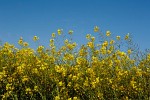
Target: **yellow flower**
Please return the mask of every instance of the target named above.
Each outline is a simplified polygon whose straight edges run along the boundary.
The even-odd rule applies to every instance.
[[[109,67],[112,67],[113,65],[113,61],[111,60],[109,60]]]
[[[62,72],[62,68],[60,66],[56,65],[55,67],[55,71],[59,73]]]
[[[34,36],[33,39],[35,41],[37,41],[39,38],[36,36]]]
[[[87,79],[83,84],[85,86],[89,86],[88,81]]]
[[[57,96],[56,95],[55,100],[60,100],[60,98],[61,97]]]
[[[129,38],[129,33],[125,36],[125,40],[128,40]]]
[[[132,80],[130,81],[130,85],[134,88],[136,88],[136,81]]]
[[[98,58],[94,56],[92,56],[92,61],[98,61]]]
[[[50,39],[50,43],[49,46],[52,47],[54,46],[54,39]]]
[[[99,54],[100,53],[99,50],[95,50],[95,54]]]
[[[124,52],[120,52],[122,51],[117,50],[117,52],[116,52],[118,56],[122,57],[126,56],[126,53]]]
[[[116,39],[119,40],[120,40],[120,36],[116,36]]]
[[[70,87],[72,83],[70,81],[67,86]]]
[[[148,54],[147,55],[147,59],[150,60],[150,53]]]
[[[78,46],[77,45],[77,43],[75,42],[71,45],[74,47]]]
[[[86,39],[88,39],[89,40],[91,36],[92,35],[88,34],[86,35]]]
[[[104,56],[107,52],[106,47],[104,46],[100,49],[100,53],[104,54]]]
[[[93,48],[94,48],[94,43],[92,42],[88,42],[87,45],[88,47]]]
[[[82,60],[81,62],[82,58],[78,57],[76,59],[77,64],[81,64],[82,62]]]
[[[70,54],[65,54],[64,56],[64,60],[73,60],[74,59],[74,55]]]
[[[62,29],[58,29],[57,31],[58,35],[61,35],[62,33]]]
[[[77,83],[76,83],[73,88],[76,90],[79,89],[80,85]]]
[[[78,100],[78,98],[77,97],[73,97],[73,100]]]
[[[38,69],[37,68],[33,68],[32,71],[32,73],[38,74]]]
[[[112,84],[112,79],[109,79],[109,83]]]
[[[38,86],[34,86],[34,91],[38,91]]]
[[[18,65],[17,70],[18,74],[22,74],[24,70],[25,66],[25,64],[23,64],[19,66]]]
[[[137,69],[136,74],[138,76],[142,76],[142,72],[141,69]]]
[[[129,100],[128,96],[125,96],[125,100]]]
[[[67,38],[64,42],[66,44],[70,43],[69,42]]]
[[[27,95],[28,93],[31,94],[32,94],[32,90],[30,88],[26,88],[25,90]]]
[[[72,98],[68,98],[68,100],[72,100]]]
[[[25,43],[24,41],[23,46],[27,47],[29,45],[26,41]]]
[[[96,78],[96,83],[99,83],[99,77]]]
[[[52,33],[51,37],[52,36],[54,39],[55,37],[55,33]]]
[[[71,43],[67,44],[67,47],[70,51],[71,49],[72,51],[75,46],[75,44],[69,44]]]
[[[132,52],[130,48],[127,52],[129,54],[133,53]]]
[[[61,80],[58,84],[60,85],[58,86],[62,86],[63,84]]]
[[[99,32],[99,27],[97,26],[94,27],[94,32]]]
[[[94,88],[96,87],[96,82],[92,82],[91,84],[93,89]]]
[[[27,76],[23,76],[22,81],[23,82],[25,82],[29,80]]]
[[[108,46],[108,41],[103,41],[105,42],[101,45],[105,47]]]
[[[106,31],[106,36],[110,36],[111,34],[111,32],[110,31]]]
[[[68,33],[71,34],[74,32],[71,30],[70,29]]]
[[[55,39],[50,39],[49,47],[50,46],[51,47],[55,47],[54,40]]]
[[[119,60],[115,60],[115,62],[114,60],[115,64],[120,65],[121,61]]]
[[[44,47],[42,46],[40,46],[37,48],[37,52],[41,53],[43,51]]]
[[[0,82],[2,80],[3,76],[3,72],[0,72]]]
[[[12,84],[9,84],[9,82],[6,86],[6,90],[13,90]]]
[[[111,39],[110,44],[114,44],[114,42],[116,41],[112,40]]]
[[[107,50],[107,54],[111,54],[111,50]]]
[[[95,39],[95,37],[91,37],[91,38],[92,43]]]
[[[50,39],[50,43],[54,43],[54,39]]]
[[[23,38],[21,36],[18,42],[19,45],[23,45]]]
[[[78,79],[77,76],[74,75],[72,78],[73,82],[74,81]]]

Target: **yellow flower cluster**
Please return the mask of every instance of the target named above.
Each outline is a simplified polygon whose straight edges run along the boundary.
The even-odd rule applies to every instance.
[[[60,47],[55,46],[55,40],[57,44],[57,37],[55,33],[52,33],[50,41],[50,48],[46,48],[42,45],[38,46],[36,50],[34,50],[28,46],[28,43],[23,41],[22,36],[17,43],[21,45],[19,49],[12,45],[8,43],[4,43],[0,48],[0,99],[4,100],[9,99],[16,99],[20,100],[24,99],[51,100],[96,100],[129,100],[148,100],[150,93],[150,54],[145,55],[141,57],[139,56],[135,57],[135,53],[133,49],[129,49],[122,51],[116,43],[120,40],[120,36],[117,36],[116,39],[111,39],[105,40],[100,43],[96,43],[96,38],[89,34],[86,35],[88,42],[80,47],[78,47],[76,43],[68,39],[64,39],[64,44]],[[58,36],[63,34],[61,29],[57,29]],[[94,32],[99,32],[99,26],[94,27]],[[111,34],[108,30],[105,35],[108,39]],[[36,41],[40,38],[34,35],[33,40]],[[124,39],[127,40],[131,37],[127,34]],[[73,34],[73,30],[69,30],[69,35]]]

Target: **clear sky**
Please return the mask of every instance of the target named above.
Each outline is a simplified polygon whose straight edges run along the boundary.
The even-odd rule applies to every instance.
[[[34,43],[32,41],[32,37],[35,35],[39,36],[41,44],[48,45],[50,36],[52,32],[57,32],[57,28],[62,28],[66,33],[71,28],[74,32],[74,39],[77,42],[81,43],[85,40],[83,39],[87,33],[96,34],[92,32],[95,25],[99,26],[102,32],[109,30],[113,33],[112,34],[123,36],[128,33],[132,34],[134,42],[138,44],[141,49],[143,50],[150,47],[150,0],[0,0],[0,38],[3,42],[7,42],[16,44],[21,35],[25,40],[31,44],[29,45],[34,47]]]

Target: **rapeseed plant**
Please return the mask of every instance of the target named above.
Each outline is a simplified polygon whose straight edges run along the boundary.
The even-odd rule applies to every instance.
[[[52,32],[49,44],[49,48],[39,45],[36,50],[30,48],[28,43],[24,41],[22,37],[19,39],[18,43],[22,48],[17,48],[13,45],[6,42],[0,48],[0,99],[4,100],[8,99],[22,100],[26,99],[55,100],[106,100],[110,99],[121,100],[150,100],[150,52],[140,57],[137,53],[136,56],[132,56],[136,53],[134,49],[131,49],[132,45],[125,50],[121,50],[121,46],[126,45],[126,44],[119,45],[119,42],[126,41],[130,44],[131,40],[130,34],[126,35],[123,40],[120,36],[116,36],[114,40],[111,36],[111,32],[107,30],[104,36],[100,31],[99,27],[95,25],[94,30],[95,34],[99,33],[103,36],[104,40],[99,43],[96,42],[96,38],[90,34],[86,34],[86,38],[88,41],[86,44],[79,47],[76,42],[73,42],[72,39],[64,39],[62,46],[58,47],[56,46],[57,42],[57,38],[64,35],[62,29],[57,30],[58,35]],[[33,41],[37,42],[40,38],[34,35]],[[73,35],[73,30],[69,30],[68,34]]]

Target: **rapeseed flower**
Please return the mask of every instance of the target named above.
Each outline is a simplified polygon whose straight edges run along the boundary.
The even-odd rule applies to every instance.
[[[94,43],[92,42],[88,42],[87,45],[89,48],[94,48]]]
[[[40,37],[34,36],[33,39],[35,41],[37,41],[39,38]]]
[[[40,46],[37,48],[37,52],[40,53],[43,51],[44,47],[45,46]]]
[[[23,38],[21,36],[18,42],[19,45],[23,45]]]
[[[128,49],[127,53],[130,54],[132,53],[131,49]]]
[[[23,46],[27,47],[29,44],[27,42],[23,42]]]
[[[119,40],[120,40],[120,36],[116,36],[116,39]]]
[[[34,91],[38,91],[39,89],[39,87],[38,86],[34,86]]]
[[[68,33],[71,34],[74,32],[71,30],[70,29]]]
[[[106,31],[106,36],[110,36],[111,34],[111,32],[110,31]]]
[[[58,84],[60,85],[58,86],[62,86],[63,84],[61,80]]]
[[[32,94],[32,92],[31,88],[27,88],[25,89],[26,93],[27,94]]]
[[[51,37],[52,35],[52,38],[55,38],[55,33],[52,33]]]
[[[88,40],[91,38],[91,34],[87,34],[86,36],[86,40],[87,38]]]
[[[57,96],[56,95],[55,100],[60,100],[60,98],[61,97]]]
[[[94,27],[94,32],[99,32],[99,27],[97,26]]]
[[[127,40],[129,39],[129,32],[125,37],[124,39]]]
[[[113,41],[112,39],[110,42],[111,45],[115,43],[114,39]]]
[[[28,76],[23,76],[22,81],[23,83],[29,80]]]
[[[78,98],[77,97],[73,97],[73,100],[78,100]]]
[[[61,35],[62,33],[62,29],[58,29],[57,31],[58,35]]]
[[[95,37],[91,37],[91,38],[92,43],[95,39]]]

